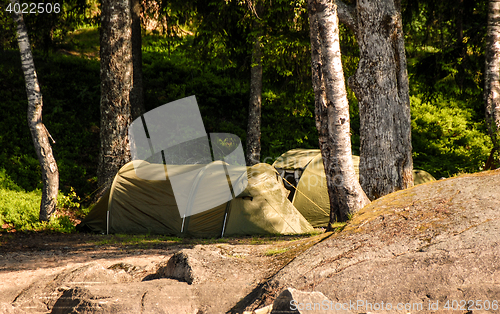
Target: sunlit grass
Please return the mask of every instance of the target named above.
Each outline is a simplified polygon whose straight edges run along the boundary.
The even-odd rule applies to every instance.
[[[267,256],[272,256],[276,255],[281,254],[288,251],[290,249],[288,248],[274,248],[267,250],[264,254]]]
[[[200,238],[180,237],[161,235],[143,235],[121,234],[102,235],[100,240],[97,240],[96,245],[122,246],[133,247],[151,247],[157,245],[174,245],[178,244],[195,246],[196,245],[224,244],[239,245],[260,245],[286,243],[297,241],[314,237],[325,232],[321,229],[316,229],[315,231],[310,233],[297,235],[267,235],[245,236],[238,236],[218,238]],[[269,253],[269,254],[273,255],[279,252]]]
[[[97,27],[88,27],[79,29],[71,33],[65,38],[64,42],[59,45],[59,48],[63,51],[68,54],[79,56],[86,56],[91,58],[95,58],[99,57],[100,42],[99,41],[99,31]]]
[[[36,190],[27,192],[15,184],[6,173],[4,169],[0,169],[0,231],[5,230],[10,232],[21,231],[39,231],[62,232],[64,233],[73,232],[75,229],[73,222],[67,216],[63,215],[55,214],[53,218],[48,222],[39,222],[39,212],[42,194],[40,190]]]

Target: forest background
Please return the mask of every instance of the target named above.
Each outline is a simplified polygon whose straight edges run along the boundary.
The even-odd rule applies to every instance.
[[[460,173],[482,171],[492,146],[484,121],[483,81],[487,12],[488,1],[456,0],[442,2],[406,0],[401,2],[407,55],[410,90],[414,168],[426,170],[436,177],[449,177]],[[146,111],[171,101],[196,94],[207,132],[224,132],[236,134],[245,142],[248,112],[251,58],[255,34],[251,24],[256,18],[249,1],[220,1],[144,1],[142,22],[144,91]],[[52,145],[60,173],[60,213],[58,225],[71,230],[73,219],[84,214],[97,187],[97,159],[99,151],[99,110],[100,92],[99,69],[99,2],[94,0],[68,0],[61,4],[61,13],[25,15],[44,101],[43,121],[55,141]],[[275,1],[269,2],[267,10],[257,18],[265,30],[260,33],[263,57],[262,142],[261,161],[271,163],[281,154],[292,148],[318,148],[318,134],[314,121],[314,96],[311,83],[310,46],[306,1]],[[9,0],[1,0],[0,24],[0,179],[2,198],[13,198],[14,193],[23,193],[24,200],[14,196],[20,203],[2,202],[0,206],[0,228],[11,230],[27,230],[40,228],[37,215],[42,184],[39,165],[26,121],[27,98],[12,18],[7,11]],[[341,24],[341,52],[346,79],[354,73],[359,57],[354,35]],[[351,90],[347,88],[350,107],[353,153],[359,155],[359,122],[357,102]],[[12,213],[13,206],[19,210],[16,214]],[[28,209],[33,202],[36,210]]]

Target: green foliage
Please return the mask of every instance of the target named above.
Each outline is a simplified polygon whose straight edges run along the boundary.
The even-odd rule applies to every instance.
[[[35,54],[35,63],[43,95],[43,121],[56,143],[51,144],[59,167],[61,187],[65,192],[72,185],[81,196],[96,188],[94,180],[98,150],[99,101],[100,95],[98,62],[69,56],[55,55],[40,57]],[[27,99],[25,91],[24,80],[21,70],[19,53],[15,51],[4,51],[0,56],[0,100],[0,109],[3,113],[0,119],[0,162],[12,179],[21,187],[29,191],[42,187],[40,169],[31,138],[26,118]]]
[[[474,111],[465,104],[453,99],[447,99],[442,96],[434,100],[425,102],[413,95],[411,99],[412,113],[412,137],[414,164],[414,168],[426,170],[436,177],[447,177],[460,172],[476,172],[481,170],[487,158],[491,144],[490,138],[486,135],[482,124],[473,121]]]
[[[484,53],[486,30],[487,6],[488,0],[457,2],[456,6],[450,7],[449,3],[443,2],[407,0],[404,9],[405,34],[407,45],[411,94],[419,94],[426,100],[434,99],[443,95],[447,98],[451,98],[467,103],[467,107],[473,109],[472,119],[477,122],[484,120],[483,86]]]
[[[277,1],[263,2],[264,8],[257,17],[250,7],[256,3],[236,1],[161,2],[159,21],[165,16],[168,23],[143,36],[143,66],[146,110],[150,110],[171,101],[196,94],[207,132],[223,132],[237,134],[245,144],[246,136],[252,47],[256,37],[260,37],[263,57],[263,74],[261,160],[270,163],[285,151],[294,148],[318,148],[318,143],[314,117],[314,99],[311,82],[309,35],[306,1]],[[415,168],[427,170],[437,177],[480,170],[489,153],[490,142],[482,125],[484,113],[482,97],[486,0],[461,2],[452,10],[446,2],[406,0],[402,2],[407,46],[412,112],[413,147]],[[71,0],[65,4],[65,12],[59,16],[30,15],[26,18],[35,52],[35,63],[42,89],[44,104],[43,120],[56,143],[52,145],[59,168],[62,193],[59,199],[60,207],[77,214],[83,211],[78,205],[96,189],[96,168],[99,149],[99,108],[100,96],[99,63],[94,57],[98,56],[99,35],[95,13],[100,9],[96,0]],[[11,197],[30,200],[19,203],[31,213],[37,218],[39,201],[33,201],[42,186],[39,167],[26,120],[27,100],[18,52],[10,49],[16,47],[13,24],[4,9],[0,14],[0,58],[0,157],[2,187]],[[346,27],[340,25],[340,40],[345,78],[355,74],[360,53],[354,36]],[[347,89],[350,106],[353,153],[359,154],[359,112],[356,99],[351,90]],[[20,230],[34,230],[41,227],[27,214],[20,212],[10,218]],[[64,49],[67,56],[57,53],[39,53],[54,47]],[[21,223],[25,217],[29,222],[29,228]],[[156,12],[148,11],[149,18]],[[63,227],[69,221],[61,221]],[[87,28],[72,31],[83,26]]]
[[[81,56],[94,57],[99,57],[99,48],[100,44],[99,39],[99,30],[94,27],[88,27],[86,28],[81,28],[69,33],[61,41],[57,46],[58,49],[63,49],[65,50]]]
[[[436,177],[449,176],[462,172],[474,172],[482,170],[491,148],[491,143],[484,126],[483,78],[484,60],[484,42],[486,31],[487,0],[458,2],[452,7],[445,2],[406,0],[403,4],[403,17],[408,56],[408,66],[412,112],[412,139],[414,155],[414,167],[428,171]]]
[[[261,161],[271,163],[284,152],[290,149],[298,147],[305,148],[317,148],[318,136],[314,120],[314,96],[311,91],[307,94],[297,96],[295,100],[285,101],[289,96],[284,90],[277,94],[270,90],[263,92],[261,143],[262,143]]]
[[[67,209],[76,210],[80,209],[81,205],[81,199],[76,193],[73,187],[70,187],[70,192],[67,194],[59,193],[58,196],[58,207],[61,208]]]
[[[41,199],[41,191],[38,189],[33,191],[27,192],[20,187],[9,177],[4,169],[0,169],[0,231],[4,230],[11,231],[40,231],[63,232],[67,233],[75,231],[74,222],[66,215],[57,214],[48,222],[39,222],[38,218]],[[60,192],[59,200],[63,200],[63,204],[71,204],[75,207],[75,203],[64,202],[64,200],[73,200],[73,195],[65,195]]]
[[[15,191],[7,189],[0,189],[0,223],[9,225],[16,230],[32,230],[40,227],[40,223],[38,221],[39,208],[41,199],[41,191],[37,190],[29,192],[21,191]]]
[[[53,49],[55,45],[61,42],[67,33],[80,27],[97,25],[99,21],[98,12],[98,0],[66,0],[56,2],[61,4],[61,12],[57,13],[31,13],[22,15],[27,26],[30,43],[37,49],[47,52]],[[10,15],[6,10],[9,0],[4,0],[0,2],[0,25],[3,29],[0,35],[0,50],[18,47],[17,46],[14,24]]]
[[[6,189],[14,191],[22,191],[22,188],[17,185],[7,174],[5,170],[6,169],[0,169],[0,189]]]
[[[247,102],[248,96],[248,82],[231,77],[226,72],[219,70],[214,66],[203,64],[187,57],[180,48],[166,57],[158,53],[145,52],[143,56],[143,66],[146,110],[150,110],[166,103],[192,95],[196,96],[207,132],[233,133],[245,140]]]

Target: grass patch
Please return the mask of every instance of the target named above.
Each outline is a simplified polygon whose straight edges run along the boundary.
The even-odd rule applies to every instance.
[[[332,229],[333,232],[337,233],[343,230],[347,224],[347,222],[336,222],[331,225]],[[349,221],[350,221],[352,217],[349,217]]]
[[[267,256],[273,256],[287,252],[290,249],[288,248],[274,248],[267,250],[264,254]]]
[[[148,246],[156,244],[160,244],[171,243],[173,244],[178,243],[183,243],[183,239],[178,237],[157,235],[138,235],[118,234],[113,235],[105,235],[103,239],[96,242],[96,245],[109,245],[128,246],[143,245]]]
[[[290,241],[295,241],[300,240],[306,238],[313,237],[318,235],[324,233],[325,229],[323,228],[316,228],[312,232],[301,234],[293,234],[289,235],[277,234],[264,235],[252,236],[249,240],[249,244],[255,245],[264,244],[271,244],[279,242]]]
[[[26,191],[17,185],[6,173],[5,169],[0,169],[0,231],[14,232],[19,231],[29,232],[34,231],[56,232],[63,233],[70,233],[75,231],[75,212],[68,208],[60,207],[53,216],[49,222],[39,222],[39,213],[42,194],[41,190],[37,189],[33,191]],[[64,200],[72,197],[72,195],[65,195],[59,192],[60,199]],[[81,211],[78,205],[78,213]],[[74,206],[77,203],[70,203]]]
[[[321,229],[317,229],[314,233],[310,233],[298,235],[269,235],[249,236],[214,238],[184,238],[172,236],[158,235],[143,235],[121,234],[102,235],[100,240],[96,241],[94,245],[121,246],[143,248],[153,247],[156,245],[175,245],[177,244],[185,246],[205,245],[216,244],[247,245],[254,245],[277,244],[293,242],[307,239],[315,237],[325,231]],[[289,248],[278,248],[275,253],[270,251],[266,255],[270,256],[286,252]]]
[[[42,191],[38,190],[27,192],[22,190],[18,191],[1,188],[0,191],[0,231],[16,232],[17,231],[42,231],[66,233],[70,233],[75,231],[74,221],[68,216],[60,213],[55,213],[49,222],[39,222],[39,211]]]
[[[57,46],[64,52],[68,54],[77,56],[81,57],[85,56],[91,58],[97,58],[99,55],[99,49],[100,45],[99,38],[99,31],[97,27],[91,27],[87,28],[82,28],[75,31],[69,34],[64,41],[64,42]]]

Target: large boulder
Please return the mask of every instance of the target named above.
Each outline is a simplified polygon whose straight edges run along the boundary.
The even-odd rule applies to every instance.
[[[269,299],[276,298],[278,293],[288,286],[304,291],[317,291],[322,293],[330,300],[341,303],[355,302],[354,312],[421,312],[464,309],[473,310],[482,308],[493,311],[500,307],[500,221],[500,170],[462,176],[421,185],[391,194],[373,202],[356,214],[342,232],[337,233],[306,251],[275,275],[268,285],[267,295]]]

